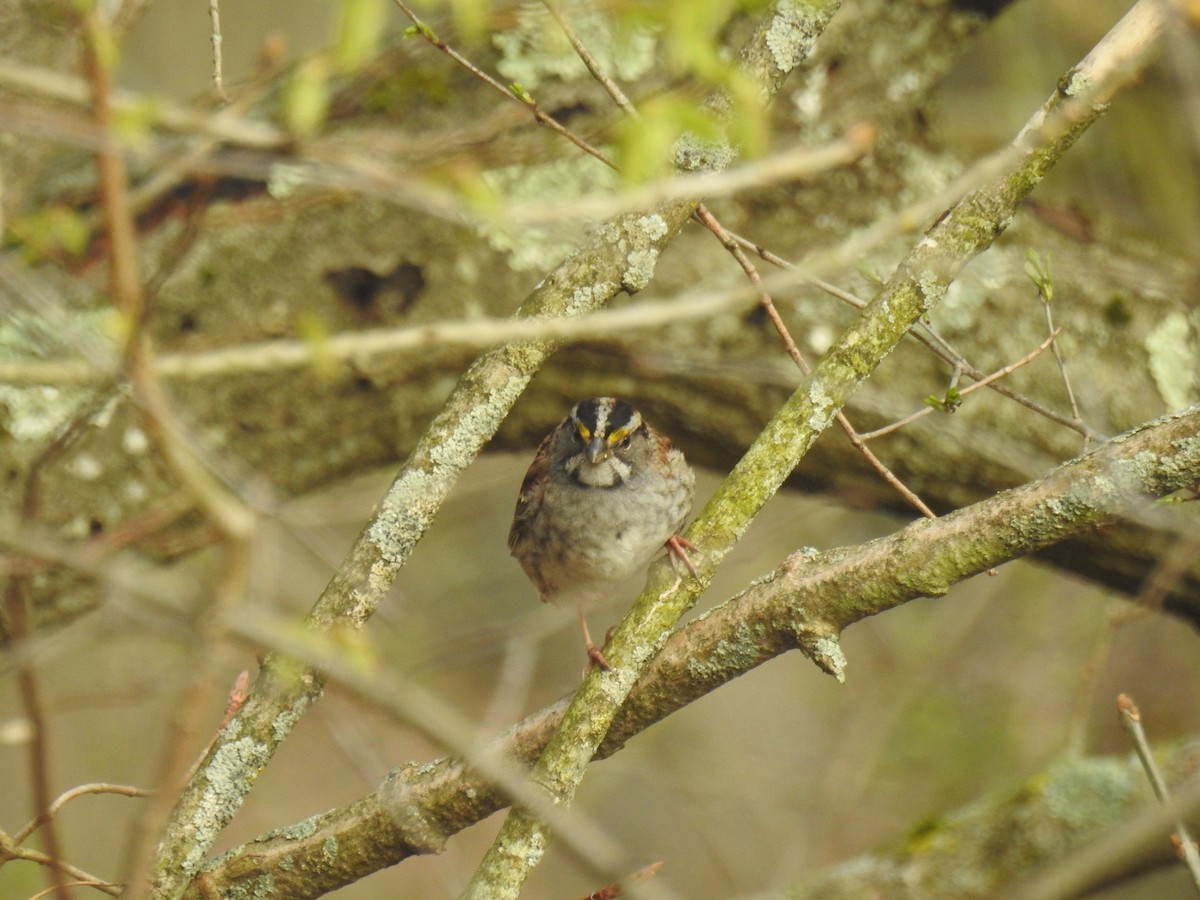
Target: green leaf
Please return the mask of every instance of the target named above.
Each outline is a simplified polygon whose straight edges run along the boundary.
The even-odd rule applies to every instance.
[[[31,264],[65,253],[76,256],[82,254],[86,248],[90,235],[86,221],[75,209],[65,206],[51,206],[26,215],[15,218],[9,223],[8,233],[20,246],[24,258]]]
[[[638,184],[669,176],[675,166],[696,171],[722,167],[730,161],[732,153],[720,124],[712,114],[693,103],[664,95],[643,104],[640,120],[625,119],[618,123],[615,133],[617,159],[622,178],[628,184]]]
[[[950,387],[942,397],[938,397],[931,395],[924,398],[925,404],[934,409],[948,414],[956,411],[963,404],[963,398],[958,389],[954,387]]]
[[[1026,261],[1024,267],[1024,271],[1034,284],[1047,304],[1052,301],[1053,295],[1053,280],[1051,264],[1051,257],[1048,252],[1044,258],[1030,247],[1026,252]]]
[[[99,20],[96,27],[90,31],[88,37],[100,66],[109,71],[114,70],[119,59],[119,46],[111,28],[105,21]]]
[[[387,24],[388,6],[385,0],[341,0],[338,18],[335,30],[336,35],[333,51],[334,63],[340,72],[352,72],[362,67],[374,57]]]
[[[315,56],[302,63],[294,72],[286,91],[284,106],[285,123],[292,132],[299,135],[307,135],[316,131],[325,120],[329,107],[329,62],[326,56]]]
[[[478,44],[488,36],[488,19],[491,9],[490,0],[451,0],[451,8],[454,19],[456,33],[464,40],[469,43]]]
[[[158,105],[151,97],[116,109],[114,113],[115,130],[123,142],[132,147],[136,148],[146,143],[158,118]]]
[[[295,325],[298,337],[307,344],[312,354],[312,367],[318,376],[328,380],[335,379],[339,370],[339,363],[329,351],[329,329],[327,323],[314,313],[302,313],[296,318]]]

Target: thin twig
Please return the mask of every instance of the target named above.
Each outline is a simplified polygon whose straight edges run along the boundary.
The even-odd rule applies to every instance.
[[[12,840],[15,845],[23,843],[30,835],[56,816],[59,811],[70,801],[79,797],[92,794],[116,794],[129,797],[146,797],[151,795],[151,791],[133,786],[105,783],[89,783],[76,786],[60,795],[39,815],[13,836]]]
[[[615,82],[603,69],[565,16],[552,0],[543,0],[543,4],[555,20],[591,75],[606,91],[620,109],[632,118],[639,119],[639,113],[634,105]]]
[[[930,507],[914,492],[910,489],[867,447],[862,438],[852,427],[843,413],[839,412],[835,419],[854,447],[858,450],[881,477],[911,505],[927,518],[932,519],[937,517]]]
[[[111,297],[124,318],[127,353],[133,353],[140,342],[140,334],[145,312],[142,285],[138,270],[135,224],[128,200],[128,179],[123,157],[113,142],[116,134],[114,110],[111,97],[112,89],[111,62],[103,56],[102,46],[111,39],[107,26],[96,10],[83,14],[84,43],[84,64],[91,92],[93,118],[106,140],[96,156],[104,224],[110,241],[109,286]]]
[[[959,397],[965,397],[979,388],[991,386],[993,382],[1003,378],[1037,358],[1054,343],[1061,330],[1055,330],[1044,342],[1020,359],[982,378],[958,392]],[[889,425],[861,434],[862,440],[872,440],[893,432],[936,411],[933,407],[927,406]],[[962,367],[955,367],[957,372]]]
[[[84,870],[64,862],[47,852],[7,845],[3,849],[3,855],[9,859],[18,859],[42,865],[58,875],[64,875],[76,880],[74,883],[63,880],[55,887],[39,893],[35,896],[44,896],[61,888],[65,891],[69,887],[77,885],[90,887],[112,896],[120,896],[122,892],[120,885],[92,875]]]
[[[127,91],[114,91],[111,99],[116,112],[142,111],[151,115],[154,124],[172,131],[190,134],[205,134],[236,145],[266,149],[278,149],[286,146],[293,138],[285,130],[268,122],[246,119],[223,109],[216,112],[202,111],[158,97],[149,105],[145,95]],[[0,84],[46,98],[81,106],[88,105],[91,92],[88,82],[50,70],[23,65],[6,59],[0,61]]]
[[[681,175],[612,194],[588,195],[561,202],[511,203],[504,207],[504,220],[521,224],[544,224],[570,220],[602,218],[667,202],[703,196],[709,200],[784,181],[804,179],[856,161],[870,149],[875,137],[875,129],[864,124],[849,128],[842,136],[815,147],[797,146],[722,172],[706,172]]]
[[[961,369],[962,373],[975,380],[982,380],[989,376],[975,367],[931,326],[925,323],[918,323],[907,335],[922,344],[953,367]],[[989,388],[1055,423],[1075,431],[1090,440],[1105,440],[1107,436],[1068,416],[1057,412],[1018,392],[1001,383],[993,381],[988,384]],[[754,241],[731,232],[732,236],[743,246],[751,250],[766,261],[782,269],[795,272],[803,271],[798,265],[772,252]],[[815,276],[804,275],[802,280],[860,310],[867,306],[867,302],[851,293]]]
[[[1169,789],[1154,757],[1141,722],[1140,711],[1132,698],[1125,694],[1120,694],[1117,701],[1119,715],[1122,725],[1130,735],[1139,759],[1157,798],[1165,806],[1172,806]],[[1200,853],[1182,818],[1176,818],[1174,842],[1177,851],[1185,863],[1198,890],[1200,890]]]
[[[211,39],[213,54],[213,78],[214,92],[219,101],[223,103],[228,103],[229,99],[225,92],[223,82],[223,65],[222,48],[223,40],[221,31],[219,7],[219,0],[209,0],[209,10],[211,25]]]
[[[50,755],[45,708],[42,698],[40,679],[31,661],[19,666],[17,674],[17,685],[25,716],[29,724],[29,761],[35,820],[44,820],[43,841],[46,851],[52,888],[61,900],[69,900],[62,871],[65,864],[57,831],[50,815],[51,795]],[[31,632],[26,595],[24,589],[27,578],[13,577],[8,582],[5,592],[5,609],[11,634],[16,643],[27,640]]]
[[[116,886],[114,884],[83,879],[82,880],[70,881],[64,882],[64,887],[68,888],[75,887],[91,887],[97,889],[111,888]],[[45,889],[30,896],[27,900],[38,900],[51,894],[54,889]]]
[[[703,203],[696,208],[695,217],[708,228],[739,264],[748,278],[760,292],[760,305],[772,323],[789,356],[805,376],[810,375],[811,367],[800,352],[777,309],[769,292],[764,288],[762,278],[737,241],[708,210]],[[854,428],[843,411],[838,411],[835,420],[854,448],[862,455],[881,477],[909,503],[927,518],[936,518],[935,514],[925,502],[901,481],[864,442],[864,438]]]
[[[42,698],[40,678],[31,658],[17,661],[17,683],[25,715],[29,723],[29,760],[35,821],[43,823],[42,838],[47,857],[55,862],[50,868],[51,885],[61,900],[67,900],[64,874],[66,867],[56,824],[52,813],[50,761],[51,757],[45,708]],[[21,522],[28,525],[37,520],[40,503],[41,474],[65,453],[86,433],[101,405],[98,395],[58,433],[55,439],[39,452],[30,465],[22,493],[20,511]],[[15,646],[20,649],[32,635],[26,591],[30,576],[15,574],[8,578],[4,598],[10,633]]]
[[[542,317],[454,320],[400,328],[344,332],[317,343],[305,340],[273,340],[243,344],[205,352],[156,354],[145,363],[158,379],[191,379],[254,372],[270,372],[309,365],[317,361],[337,360],[365,369],[380,355],[419,350],[427,354],[439,348],[485,350],[508,342],[532,340],[570,341],[624,333],[630,330],[655,327],[749,308],[754,299],[746,288],[693,291],[671,301],[600,310],[573,318]],[[60,385],[96,383],[112,376],[108,370],[83,360],[50,360],[0,361],[0,381]]]
[[[504,85],[478,67],[456,50],[448,45],[402,0],[393,0],[396,6],[414,23],[413,33],[420,35],[426,41],[483,82],[508,98],[524,104],[538,123],[549,128],[585,152],[612,168],[617,168],[614,160],[610,157],[561,124],[542,110],[534,98],[524,91],[520,93]]]
[[[1082,418],[1067,370],[1065,360],[1058,342],[1054,341],[1052,345],[1053,354],[1059,370],[1067,396],[1074,420],[1082,424]],[[1043,306],[1047,328],[1052,335],[1058,333],[1054,323],[1051,306],[1051,298],[1047,290],[1039,282],[1038,287],[1038,293]],[[1091,442],[1090,433],[1084,432],[1083,450],[1087,450]]]

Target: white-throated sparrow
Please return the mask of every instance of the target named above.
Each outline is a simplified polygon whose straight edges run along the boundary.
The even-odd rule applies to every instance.
[[[585,608],[606,597],[617,583],[644,568],[665,545],[694,571],[685,551],[686,544],[677,534],[693,505],[694,472],[668,438],[650,429],[632,404],[615,398],[594,398],[579,402],[563,422],[542,441],[522,484],[508,541],[510,550],[533,583],[542,601],[577,610],[589,658],[606,670],[609,665],[590,637],[585,617]]]

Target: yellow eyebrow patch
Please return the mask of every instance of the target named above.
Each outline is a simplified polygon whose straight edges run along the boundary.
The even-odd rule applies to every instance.
[[[611,445],[618,443],[630,434],[634,430],[630,427],[623,427],[615,430],[606,437],[606,444]]]
[[[576,429],[580,436],[585,441],[590,441],[592,436],[590,430],[580,421],[576,420],[575,423]]]

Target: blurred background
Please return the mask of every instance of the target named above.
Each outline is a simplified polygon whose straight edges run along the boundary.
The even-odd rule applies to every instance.
[[[844,637],[848,682],[840,686],[795,653],[778,659],[671,717],[589,772],[575,807],[650,861],[666,861],[660,879],[683,897],[727,897],[779,890],[836,861],[897,841],[922,822],[989,793],[1011,791],[1068,751],[1126,754],[1129,746],[1114,713],[1117,692],[1133,695],[1156,742],[1193,735],[1200,726],[1200,658],[1191,628],[1167,616],[1133,615],[1120,599],[1032,563],[1015,563],[955,588],[944,598],[914,603],[851,627]],[[474,720],[504,724],[570,692],[579,681],[582,659],[573,617],[542,608],[504,544],[517,490],[533,450],[487,456],[468,471],[366,634],[378,655]],[[53,655],[43,665],[57,784],[151,782],[181,678],[175,642],[133,632]],[[1186,120],[1160,111],[1178,101],[1172,72],[1160,66],[1086,136],[1036,196],[1085,210],[1101,209],[1176,253],[1194,251],[1200,229],[1193,141]],[[1026,0],[1006,10],[941,90],[937,127],[969,155],[1007,142],[1057,81],[1128,7],[1108,0]],[[446,752],[333,688],[300,725],[258,783],[218,849],[356,799],[398,765],[436,758]],[[291,502],[279,522],[265,523],[257,539],[252,601],[294,618],[306,612],[389,481],[389,470]],[[835,498],[784,493],[774,499],[721,571],[698,611],[722,601],[801,546],[833,547],[891,533],[902,521],[845,507]],[[157,0],[126,43],[118,81],[130,88],[184,98],[206,93],[211,71],[207,10],[196,2]],[[222,4],[226,79],[250,74],[267,35],[281,35],[292,58],[326,43],[333,6],[312,0],[260,0]],[[347,898],[456,896],[501,823],[499,814],[453,838],[444,854],[410,861],[336,894]],[[60,828],[69,857],[88,871],[111,872],[140,800],[102,796],[77,800],[62,815]],[[0,821],[14,831],[30,809],[24,747],[11,738],[0,741]],[[553,849],[525,891],[532,900],[583,896],[600,887]],[[495,690],[513,635],[534,635],[528,679]],[[0,898],[29,897],[44,885],[30,864],[0,869]],[[255,667],[254,649],[230,642],[219,651],[226,682]],[[213,557],[204,552],[173,568],[181,583],[212,577]],[[0,680],[0,729],[19,715],[14,684]],[[1182,896],[1182,880],[1148,884],[1144,897]],[[619,604],[590,616],[598,634],[625,611]],[[697,508],[722,473],[703,473]]]

